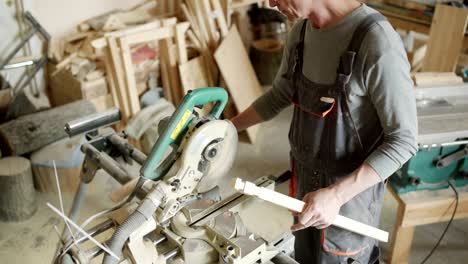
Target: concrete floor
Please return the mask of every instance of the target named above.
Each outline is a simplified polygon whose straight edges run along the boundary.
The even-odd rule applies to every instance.
[[[55,224],[62,231],[62,225],[60,219],[46,207],[45,203],[50,202],[57,206],[58,199],[56,194],[38,194],[39,208],[36,214],[29,220],[19,223],[0,223],[0,263],[50,263],[58,242],[58,237],[54,229]],[[252,145],[240,143],[235,163],[229,174],[230,177],[241,177],[248,180],[252,180],[265,175],[278,175],[289,168],[288,155],[289,147],[287,137],[292,110],[290,107],[273,120],[261,125],[260,133],[256,144]],[[468,263],[468,220],[456,220],[452,225],[437,251],[427,263]],[[90,193],[86,200],[86,205],[81,216],[88,216],[105,208],[109,208],[112,204],[107,195],[111,189],[116,187],[116,183],[101,173],[92,183]],[[447,223],[441,223],[416,228],[415,236],[410,259],[410,263],[419,263],[431,249],[438,239]],[[396,210],[396,205],[387,194],[382,214],[381,228],[391,231],[393,227]],[[287,229],[291,222],[289,214],[276,208],[267,219],[278,229]],[[233,191],[228,188],[228,179],[221,186],[224,196]],[[70,206],[72,196],[69,194],[64,195],[66,209]],[[388,254],[388,244],[382,244],[384,262]],[[283,192],[287,192],[287,183],[278,188]]]

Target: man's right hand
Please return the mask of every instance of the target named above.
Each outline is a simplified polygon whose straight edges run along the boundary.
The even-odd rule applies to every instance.
[[[263,120],[260,116],[255,110],[251,105],[250,107],[246,109],[246,110],[229,120],[233,123],[237,130],[239,132],[243,131],[248,128],[259,123],[263,122]]]

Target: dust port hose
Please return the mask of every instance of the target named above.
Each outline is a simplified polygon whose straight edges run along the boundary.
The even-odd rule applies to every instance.
[[[136,210],[118,227],[110,240],[109,245],[108,243],[109,248],[115,255],[120,256],[125,243],[131,234],[144,223],[144,222],[153,217],[153,213],[154,214],[164,198],[164,193],[162,189],[159,185],[156,185],[154,189],[148,194]],[[117,259],[106,253],[102,263],[107,264],[114,264],[119,263]]]

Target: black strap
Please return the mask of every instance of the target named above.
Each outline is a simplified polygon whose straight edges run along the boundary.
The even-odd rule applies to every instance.
[[[355,30],[353,34],[352,38],[349,44],[347,51],[351,51],[356,53],[357,54],[365,37],[372,27],[376,25],[378,21],[379,22],[382,21],[386,21],[386,19],[382,14],[378,13],[373,13],[375,14],[368,15],[358,26]]]
[[[338,74],[342,74],[341,76],[339,75],[338,78],[344,78],[343,80],[339,79],[340,83],[347,83],[349,80],[352,73],[357,56],[363,41],[369,31],[380,21],[384,21],[387,19],[379,13],[375,13],[365,17],[363,21],[358,25],[353,34],[347,49],[341,56],[338,68]]]

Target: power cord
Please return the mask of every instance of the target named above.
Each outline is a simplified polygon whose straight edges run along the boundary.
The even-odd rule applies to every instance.
[[[456,198],[455,208],[454,209],[451,217],[446,227],[441,236],[436,244],[430,252],[424,259],[421,263],[422,264],[426,263],[426,262],[432,255],[438,247],[448,230],[455,216],[458,206],[459,200],[459,196],[458,192],[455,187],[451,182],[449,179],[448,183],[450,187],[451,187],[455,194]]]

